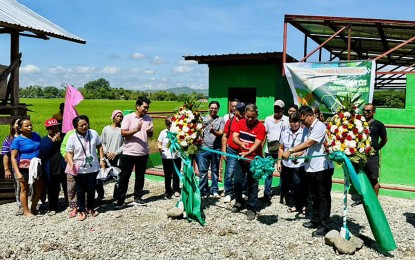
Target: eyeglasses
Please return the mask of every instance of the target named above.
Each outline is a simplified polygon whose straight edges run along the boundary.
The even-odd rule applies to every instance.
[[[370,113],[374,110],[369,109],[365,109],[367,110],[363,109],[362,111],[368,113]]]

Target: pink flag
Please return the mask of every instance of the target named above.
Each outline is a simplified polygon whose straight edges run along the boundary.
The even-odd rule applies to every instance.
[[[72,121],[76,116],[77,118],[78,114],[75,108],[76,104],[77,105],[84,99],[82,95],[79,91],[68,84],[66,90],[64,109],[62,127],[62,132],[65,133],[73,129]]]

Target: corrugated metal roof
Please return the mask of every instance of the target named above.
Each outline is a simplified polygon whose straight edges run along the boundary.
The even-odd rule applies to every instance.
[[[250,53],[238,54],[240,53],[232,54],[205,55],[199,56],[182,56],[187,60],[196,60],[199,64],[218,65],[235,65],[258,64],[275,64],[282,63],[282,59],[283,53],[281,52],[266,52],[264,53]],[[287,54],[287,62],[293,62],[298,61]]]
[[[79,37],[70,33],[38,14],[31,10],[25,6],[19,3],[15,0],[0,0],[0,27],[15,29],[22,31],[26,31],[31,32],[36,36],[42,38],[47,38],[47,36],[75,42],[84,44],[87,42]]]

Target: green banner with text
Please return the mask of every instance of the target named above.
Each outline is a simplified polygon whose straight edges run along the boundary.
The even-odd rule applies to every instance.
[[[376,63],[373,61],[349,61],[327,62],[316,62],[310,63],[306,62],[288,63],[284,64],[286,74],[293,96],[294,104],[301,105],[318,106],[322,112],[336,112],[341,105],[339,98],[342,98],[348,95],[355,97],[360,97],[357,103],[362,103],[362,107],[365,103],[372,102],[375,79]],[[359,107],[360,111],[363,108]]]

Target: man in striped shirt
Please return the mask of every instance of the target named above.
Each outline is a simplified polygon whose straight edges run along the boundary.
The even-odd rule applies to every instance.
[[[256,105],[250,104],[245,107],[245,118],[241,120],[236,124],[233,125],[231,131],[233,134],[232,138],[234,143],[239,146],[238,152],[241,157],[245,158],[252,159],[256,156],[262,156],[262,143],[266,136],[265,126],[258,121],[258,109]],[[253,178],[253,174],[250,170],[250,160],[240,160],[240,163],[242,171],[235,173],[234,180],[234,185],[236,201],[232,209],[233,214],[239,212],[244,201],[242,198],[242,192],[243,190],[242,185],[245,179],[245,177],[247,181],[248,195],[248,199],[246,207],[247,209],[247,219],[251,221],[255,219],[256,213],[256,206],[258,195],[258,180]]]

